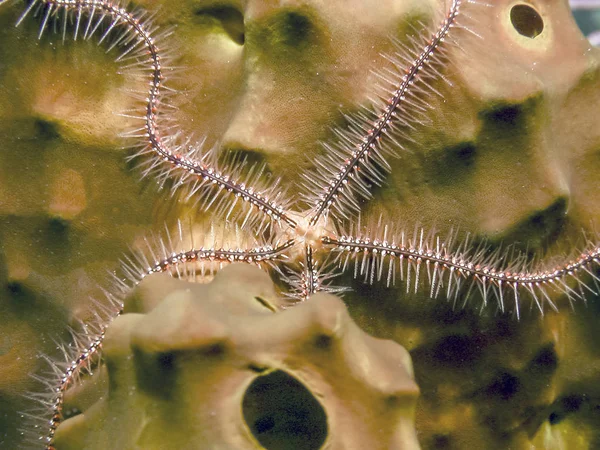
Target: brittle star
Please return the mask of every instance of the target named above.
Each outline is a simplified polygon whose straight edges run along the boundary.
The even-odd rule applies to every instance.
[[[163,271],[178,276],[188,272],[188,266],[204,262],[241,262],[276,267],[290,286],[291,296],[297,301],[306,301],[317,291],[336,291],[327,284],[330,267],[338,266],[343,272],[352,260],[355,264],[354,274],[362,276],[369,282],[385,278],[388,285],[394,284],[397,272],[409,291],[429,282],[431,298],[443,295],[449,299],[468,297],[473,288],[479,291],[483,307],[494,301],[500,311],[505,311],[507,297],[512,297],[513,311],[518,318],[522,296],[528,296],[543,314],[545,303],[557,310],[549,290],[565,295],[570,300],[597,294],[599,277],[593,272],[600,262],[600,247],[592,241],[579,257],[553,268],[533,267],[523,259],[488,251],[485,247],[473,249],[466,240],[456,245],[454,236],[444,239],[418,228],[410,239],[403,231],[396,235],[389,226],[379,224],[374,230],[362,230],[360,225],[341,231],[360,211],[362,202],[370,199],[373,185],[381,185],[391,168],[385,158],[410,146],[410,131],[428,109],[427,97],[437,94],[431,80],[442,79],[448,48],[458,43],[454,35],[460,30],[477,38],[476,32],[460,22],[466,16],[462,9],[470,4],[486,6],[476,0],[453,0],[436,30],[418,32],[408,45],[400,43],[398,53],[392,59],[396,71],[380,73],[387,92],[376,105],[348,118],[348,129],[337,130],[338,142],[324,145],[324,155],[316,161],[317,172],[304,176],[302,203],[307,207],[298,211],[292,209],[293,200],[282,193],[278,182],[264,183],[257,168],[248,170],[244,163],[218,164],[215,150],[206,151],[200,146],[192,146],[166,125],[165,64],[155,31],[142,12],[133,12],[111,0],[32,0],[18,23],[32,12],[42,17],[40,38],[52,20],[63,27],[63,39],[69,23],[73,26],[74,40],[81,36],[86,40],[100,32],[99,43],[110,42],[109,49],[118,47],[124,50],[116,60],[126,64],[128,72],[141,77],[148,85],[138,108],[127,115],[143,124],[129,135],[137,139],[141,148],[134,157],[143,159],[142,171],[145,176],[155,176],[161,186],[173,179],[173,189],[187,189],[186,197],[202,203],[203,208],[228,221],[240,223],[241,230],[251,230],[266,242],[253,248],[188,248],[180,250],[166,244],[159,252],[139,253],[123,265],[127,278],[118,281],[118,292],[108,294],[111,306],[106,319],[93,331],[80,336],[74,351],[66,351],[65,363],[52,363],[56,377],[46,381],[51,393],[36,398],[46,408],[48,415],[41,418],[43,430],[42,441],[47,449],[52,449],[56,430],[62,421],[65,392],[85,374],[100,354],[105,332],[111,320],[123,312],[123,297],[146,276]],[[591,279],[597,289],[588,285],[580,275]]]

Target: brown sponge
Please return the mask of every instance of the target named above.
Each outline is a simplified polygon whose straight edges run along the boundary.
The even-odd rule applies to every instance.
[[[419,391],[413,379],[411,359],[406,350],[392,341],[376,339],[363,332],[350,318],[343,302],[334,296],[319,293],[308,302],[284,311],[269,276],[250,265],[233,264],[220,271],[211,283],[203,285],[172,279],[167,275],[152,276],[142,282],[132,295],[136,305],[110,325],[104,343],[105,371],[99,371],[87,383],[105,389],[95,403],[83,402],[84,388],[66,400],[66,410],[85,403],[81,413],[65,421],[57,430],[55,445],[60,450],[117,448],[172,449],[254,449],[260,446],[271,449],[317,449],[324,445],[331,449],[419,449],[414,426],[414,412]],[[157,304],[151,296],[158,290],[164,299]]]

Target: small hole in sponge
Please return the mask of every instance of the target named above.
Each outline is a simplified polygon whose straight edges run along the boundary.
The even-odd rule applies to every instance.
[[[244,418],[253,435],[264,448],[270,450],[315,450],[321,448],[327,437],[327,419],[324,409],[310,391],[297,380],[283,371],[275,371],[266,375],[258,377],[249,387],[245,393],[242,406]]]
[[[24,291],[23,285],[17,281],[10,281],[6,284],[6,288],[10,294],[14,295],[18,295],[23,293]]]
[[[528,5],[520,4],[512,7],[510,14],[510,19],[513,26],[518,33],[529,38],[534,38],[541,34],[544,28],[544,22],[541,16],[534,8]]]
[[[277,312],[277,309],[270,303],[266,300],[258,296],[255,296],[255,300],[263,307],[267,309],[272,312]]]

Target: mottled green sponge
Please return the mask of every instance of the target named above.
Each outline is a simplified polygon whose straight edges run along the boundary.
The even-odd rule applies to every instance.
[[[55,445],[59,450],[104,449],[297,449],[415,449],[419,448],[414,427],[414,412],[419,391],[414,381],[410,356],[402,347],[392,341],[376,339],[361,331],[349,316],[343,302],[335,296],[321,294],[294,308],[282,310],[283,301],[276,294],[272,282],[264,272],[251,266],[234,264],[220,271],[211,283],[204,285],[177,280],[166,275],[151,276],[139,285],[126,302],[126,312],[109,326],[104,343],[105,368],[71,394],[65,406],[67,410],[82,409],[81,413],[67,420],[58,428]],[[95,384],[96,402],[89,401],[89,392]]]
[[[416,222],[445,230],[458,225],[480,239],[491,238],[543,255],[564,257],[600,219],[600,114],[600,51],[591,47],[574,25],[566,0],[484,0],[463,3],[471,38],[451,47],[446,77],[431,84],[441,95],[432,97],[424,125],[411,136],[415,144],[391,162],[392,173],[362,217],[383,217],[410,230]],[[129,107],[130,97],[120,94],[129,79],[115,75],[114,56],[92,42],[73,41],[50,33],[37,41],[39,25],[34,19],[14,29],[19,12],[3,3],[0,13],[0,363],[0,429],[14,448],[21,394],[33,386],[28,374],[40,367],[36,352],[52,353],[55,339],[73,317],[85,317],[90,295],[107,267],[114,268],[124,248],[154,224],[174,219],[173,199],[156,197],[153,190],[143,190],[114,136],[132,125],[112,114]],[[407,42],[421,22],[436,23],[450,2],[442,0],[290,0],[283,2],[253,0],[217,4],[212,0],[143,0],[136,3],[152,9],[162,6],[155,23],[162,29],[174,26],[173,37],[160,43],[162,51],[177,55],[172,65],[188,67],[171,86],[184,91],[172,118],[182,124],[185,132],[219,143],[221,151],[267,163],[266,177],[282,176],[284,185],[293,189],[301,171],[312,172],[315,157],[325,150],[316,141],[331,139],[331,125],[345,125],[344,114],[368,103],[376,77],[371,72],[387,63],[380,53],[393,53],[390,35]],[[586,310],[580,303],[540,321],[536,313],[516,321],[487,312],[451,310],[453,306],[405,295],[406,289],[364,288],[356,282],[354,295],[345,298],[355,322],[373,335],[393,339],[411,350],[422,395],[417,414],[421,445],[426,449],[599,448],[599,367],[598,298]],[[177,357],[191,352],[167,352],[164,360],[154,356],[137,336],[150,313],[138,322],[129,314],[116,322],[106,343],[108,372],[98,371],[98,390],[111,374],[110,394],[98,402],[72,391],[74,408],[86,412],[64,423],[56,440],[67,448],[86,448],[77,436],[109,449],[108,438],[131,437],[145,423],[169,436],[162,425],[179,417],[160,402],[167,396],[185,397],[189,418],[180,422],[194,437],[194,407],[201,408],[193,395],[184,396],[182,378],[150,376],[182,363]],[[320,436],[336,439],[339,430],[361,431],[360,423],[336,429],[335,415],[308,382],[313,379],[284,364],[241,378],[245,394],[238,393],[238,419],[249,442],[282,428],[253,405],[261,390],[279,391],[289,385],[299,399],[311,392],[310,411],[324,410]],[[372,397],[353,402],[354,392],[338,396],[348,418]],[[323,306],[313,302],[271,317],[285,317]],[[241,326],[233,329],[243,344],[260,335],[256,329],[243,335]],[[141,417],[123,398],[148,406]],[[204,358],[243,357],[224,350]],[[116,364],[118,349],[123,349],[123,365]],[[196,353],[184,363],[198,366]],[[202,371],[194,377],[210,379],[211,372]],[[132,313],[147,312],[150,307],[130,308]],[[75,431],[88,425],[90,433]],[[163,304],[161,294],[152,303]]]

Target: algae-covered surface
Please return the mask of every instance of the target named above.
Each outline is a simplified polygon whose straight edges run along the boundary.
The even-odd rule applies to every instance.
[[[182,208],[173,197],[157,191],[153,179],[140,180],[140,172],[125,160],[131,152],[117,135],[135,126],[130,119],[115,115],[135,103],[127,92],[136,88],[135,81],[120,73],[114,53],[82,39],[75,41],[49,31],[38,41],[39,21],[31,17],[15,29],[22,4],[0,4],[0,448],[21,448],[19,412],[30,407],[26,395],[41,388],[32,376],[46,365],[39,354],[56,355],[57,342],[69,342],[68,325],[92,316],[93,302],[126,248],[176,220]],[[506,242],[531,255],[558,259],[584,243],[584,235],[597,240],[600,199],[600,53],[585,42],[570,14],[566,0],[537,0],[522,2],[498,0],[490,7],[474,6],[470,27],[479,37],[454,52],[446,83],[439,81],[426,127],[415,130],[415,147],[392,161],[392,172],[384,186],[376,189],[364,216],[384,219],[412,230],[416,225],[435,226],[443,233],[456,226],[494,244]],[[136,1],[136,5],[156,11],[155,24],[173,30],[161,49],[172,55],[171,86],[180,90],[173,115],[185,132],[221,146],[221,150],[268,163],[267,176],[278,175],[291,187],[322,149],[316,142],[331,139],[331,126],[343,124],[343,114],[366,102],[376,79],[371,72],[386,61],[380,54],[393,52],[390,35],[404,40],[420,22],[435,21],[447,6],[435,0],[231,1]],[[555,298],[560,312],[546,311],[545,318],[527,304],[520,320],[474,301],[464,306],[429,300],[426,293],[406,295],[406,287],[367,286],[348,277],[338,283],[354,287],[344,298],[354,321],[368,334],[396,341],[410,351],[421,396],[417,405],[416,426],[420,446],[425,449],[592,449],[600,447],[600,300],[593,295],[586,304]],[[532,4],[542,21],[544,30],[532,34],[510,20],[515,3]]]

